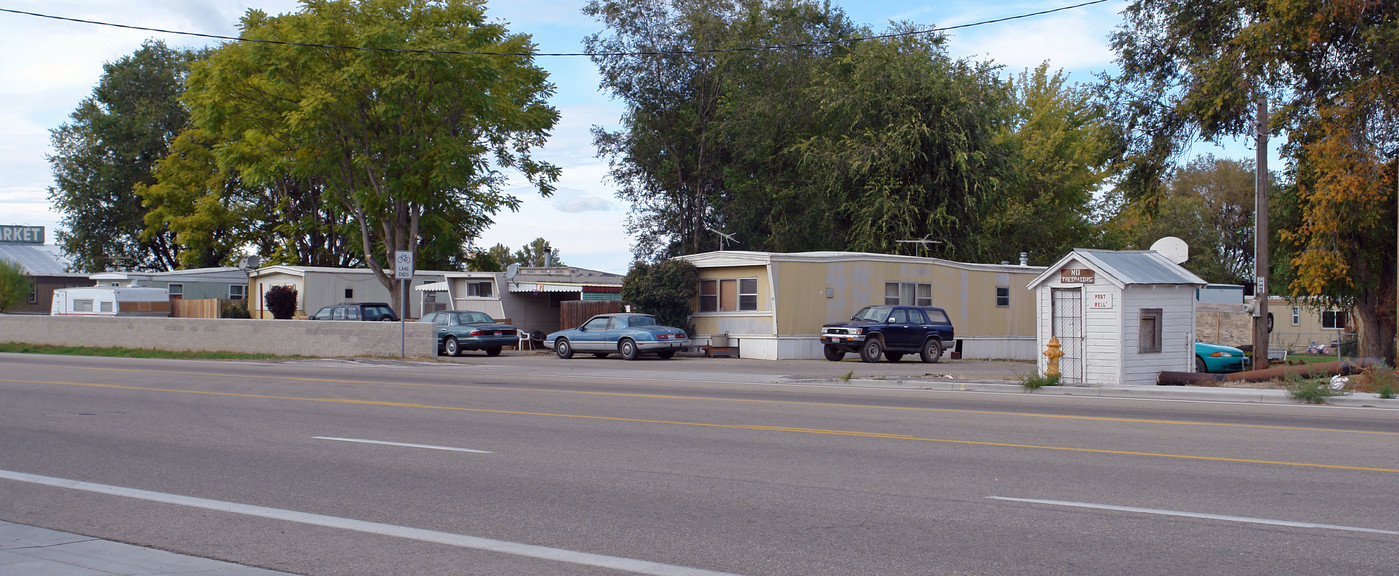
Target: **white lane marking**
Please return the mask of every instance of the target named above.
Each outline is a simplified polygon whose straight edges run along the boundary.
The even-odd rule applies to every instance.
[[[1289,527],[1312,528],[1392,535],[1399,535],[1397,531],[1291,521],[1221,515],[1168,510],[1143,508],[1087,503],[1034,499],[1030,499],[989,496],[986,498],[997,500],[1062,506],[1149,514],[1184,517]]]
[[[437,450],[473,453],[490,454],[493,452],[487,451],[463,448],[407,443],[363,439],[341,438],[335,437],[313,436],[313,439],[329,440],[346,442],[406,447],[430,449]]]
[[[736,576],[734,574],[640,560],[520,543],[365,521],[158,492],[4,470],[0,470],[1,479],[211,510],[414,540],[573,564],[593,566],[655,576]]]

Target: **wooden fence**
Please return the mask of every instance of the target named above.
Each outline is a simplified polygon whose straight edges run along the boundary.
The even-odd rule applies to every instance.
[[[560,322],[560,330],[569,329],[579,326],[589,318],[597,314],[616,313],[622,310],[620,301],[614,300],[590,301],[575,300],[561,302]]]
[[[181,318],[205,318],[216,319],[221,317],[222,305],[222,299],[171,299],[171,316]]]

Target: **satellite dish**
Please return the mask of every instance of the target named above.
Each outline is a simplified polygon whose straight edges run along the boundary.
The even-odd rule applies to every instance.
[[[515,278],[519,271],[519,263],[511,263],[507,268],[505,272],[505,276],[507,281],[511,281]]]
[[[1178,237],[1168,236],[1160,239],[1153,244],[1149,249],[1161,254],[1176,264],[1182,264],[1188,260],[1188,245]]]
[[[241,263],[240,268],[247,269],[255,269],[259,267],[261,263],[260,257],[256,255],[249,255],[244,258]]]

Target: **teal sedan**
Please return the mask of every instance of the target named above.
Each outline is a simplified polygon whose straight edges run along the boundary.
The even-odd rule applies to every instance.
[[[463,350],[482,350],[489,356],[498,356],[504,346],[518,345],[518,329],[512,325],[500,323],[483,313],[470,311],[439,311],[425,315],[419,322],[435,323],[437,327],[438,347],[440,353],[448,356],[458,356]]]
[[[1247,369],[1250,360],[1241,349],[1222,345],[1197,341],[1195,345],[1196,364],[1196,372],[1227,373],[1237,372]]]

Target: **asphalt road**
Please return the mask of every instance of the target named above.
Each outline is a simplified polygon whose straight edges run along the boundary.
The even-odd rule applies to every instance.
[[[757,364],[696,358],[632,362],[510,355],[436,363],[310,361],[283,363],[190,362],[0,355],[0,519],[297,574],[771,574],[1399,574],[1399,411],[1362,408],[1186,402],[832,385],[830,374],[859,370],[925,370],[934,379],[962,370],[994,371],[974,362],[869,367],[859,363]]]

